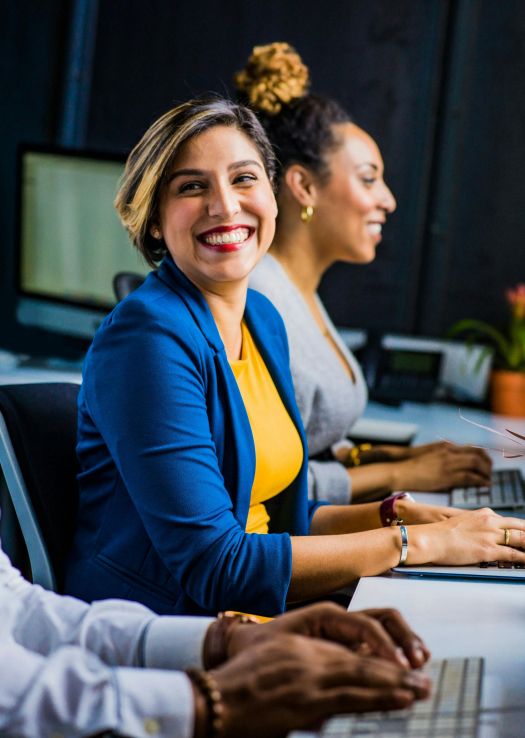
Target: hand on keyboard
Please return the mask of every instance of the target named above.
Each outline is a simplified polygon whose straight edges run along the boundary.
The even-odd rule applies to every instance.
[[[415,668],[420,667],[428,660],[430,653],[423,641],[412,629],[397,610],[390,608],[378,608],[355,612],[349,612],[333,603],[323,602],[286,613],[270,622],[259,625],[255,628],[250,624],[239,624],[231,630],[228,643],[228,656],[232,657],[253,644],[273,640],[276,636],[284,634],[294,634],[324,639],[344,646],[352,651],[382,657],[405,668],[411,666]]]
[[[486,506],[496,509],[517,509],[525,507],[525,485],[519,469],[507,468],[493,471],[490,487],[460,487],[451,491],[450,504],[465,509],[475,509]]]
[[[409,553],[406,564],[421,564],[430,563],[457,566],[476,564],[482,561],[508,561],[525,564],[525,520],[511,517],[504,517],[487,508],[473,511],[467,511],[441,522],[423,526],[411,526],[409,536]]]
[[[337,713],[400,709],[410,707],[415,701],[430,695],[431,679],[421,672],[408,670],[383,659],[359,656],[338,645],[322,640],[294,635],[280,635],[243,652],[213,672],[223,699],[223,734],[231,738],[245,738],[248,724],[251,738],[279,738],[293,729],[310,729]],[[256,629],[264,626],[250,626]]]
[[[490,484],[492,463],[488,455],[484,450],[467,446],[457,445],[447,442],[440,442],[410,449],[412,453],[410,457],[395,464],[392,470],[395,478],[394,489],[399,490],[428,491],[441,491],[459,486],[482,486]]]
[[[432,677],[434,685],[431,698],[424,702],[420,702],[402,713],[386,713],[361,716],[339,716],[326,723],[319,734],[319,738],[476,738],[478,734],[480,701],[483,670],[483,659],[474,657],[467,658],[451,658],[430,663],[428,670]]]

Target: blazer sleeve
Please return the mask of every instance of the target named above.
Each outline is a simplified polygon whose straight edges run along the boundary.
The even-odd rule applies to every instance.
[[[288,534],[247,534],[234,516],[232,503],[221,473],[208,416],[207,393],[222,390],[210,387],[210,382],[217,381],[217,374],[207,367],[205,355],[193,332],[171,316],[169,320],[149,314],[147,306],[129,301],[116,326],[109,325],[103,342],[92,347],[90,365],[85,372],[85,393],[86,405],[107,446],[155,549],[186,595],[206,611],[216,612],[226,608],[272,615],[284,610],[292,569],[291,541]]]

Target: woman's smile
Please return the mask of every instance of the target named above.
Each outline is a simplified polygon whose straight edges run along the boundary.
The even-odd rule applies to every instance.
[[[244,248],[255,231],[254,227],[243,224],[234,224],[215,227],[198,235],[197,240],[203,245],[213,251],[227,253],[239,251]]]
[[[379,221],[368,221],[366,224],[366,229],[372,238],[378,243],[382,240],[382,232],[383,222]]]

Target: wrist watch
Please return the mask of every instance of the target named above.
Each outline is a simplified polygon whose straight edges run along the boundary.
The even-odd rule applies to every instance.
[[[401,499],[406,499],[413,502],[415,501],[412,495],[407,492],[400,492],[385,498],[381,504],[379,509],[380,517],[383,527],[400,525],[404,522],[403,519],[399,518],[396,513],[396,502]]]

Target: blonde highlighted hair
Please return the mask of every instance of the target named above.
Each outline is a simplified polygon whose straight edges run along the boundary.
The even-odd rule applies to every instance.
[[[153,123],[129,155],[114,203],[121,221],[135,246],[151,266],[155,267],[167,252],[165,241],[154,238],[150,232],[159,222],[159,205],[163,187],[172,168],[172,164],[182,147],[187,141],[216,126],[228,126],[235,127],[249,137],[261,156],[267,175],[273,185],[275,172],[275,159],[273,151],[262,126],[252,111],[246,107],[225,99],[217,97],[191,100],[170,110]]]

